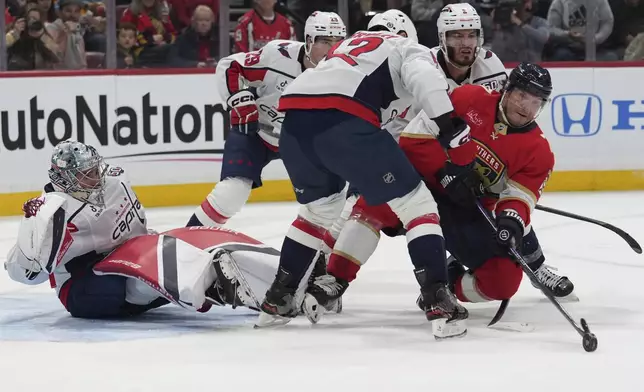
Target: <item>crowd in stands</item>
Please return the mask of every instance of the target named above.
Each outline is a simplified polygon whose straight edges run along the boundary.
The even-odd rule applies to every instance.
[[[584,61],[588,42],[594,43],[597,61],[644,60],[644,0],[469,0],[481,15],[484,32],[484,46],[493,51],[505,62],[528,61]],[[107,28],[106,7],[102,2],[86,0],[6,0],[5,19],[8,70],[71,70],[106,67]],[[215,67],[218,59],[228,54],[219,52],[220,42],[219,0],[115,0],[117,22],[117,68],[154,67]],[[302,39],[304,19],[315,10],[337,11],[337,0],[275,0],[230,0],[231,8],[230,34],[222,38],[230,41],[230,47],[233,52],[257,50],[273,39]],[[372,13],[396,7],[409,14],[416,24],[420,42],[430,48],[439,44],[436,23],[440,9],[455,0],[349,0],[349,26],[351,31],[364,29]]]

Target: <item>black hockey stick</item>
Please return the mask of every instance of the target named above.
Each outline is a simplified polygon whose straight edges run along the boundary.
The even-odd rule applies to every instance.
[[[492,319],[489,323],[488,326],[492,326],[498,322],[503,316],[506,310],[509,303],[509,299],[505,299],[501,301],[501,305]]]
[[[540,281],[519,252],[515,248],[510,248],[509,251],[510,254],[520,266],[524,272],[530,279],[535,286],[539,288],[542,292],[566,319],[571,325],[582,337],[582,345],[585,351],[592,352],[597,349],[598,343],[596,336],[590,331],[587,323],[583,317],[580,321],[581,326],[578,325],[569,314],[556,299],[554,296]],[[476,203],[478,208],[495,232],[497,231],[496,224],[487,211],[477,199]]]
[[[638,254],[642,254],[642,249],[639,243],[631,236],[627,233],[621,229],[608,223],[590,218],[578,215],[568,212],[544,206],[540,205],[536,205],[536,209],[539,210],[550,213],[570,218],[586,222],[595,224],[605,228],[615,233],[625,240],[632,249]]]

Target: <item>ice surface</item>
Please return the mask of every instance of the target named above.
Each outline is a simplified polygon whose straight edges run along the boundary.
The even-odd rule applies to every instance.
[[[429,325],[414,304],[418,292],[403,238],[382,238],[379,248],[346,294],[343,314],[326,316],[318,325],[311,326],[303,317],[278,330],[253,330],[254,313],[246,310],[218,309],[203,315],[168,306],[129,321],[89,321],[70,318],[46,283],[36,288],[17,284],[0,272],[0,391],[111,391],[256,391],[473,391],[601,391],[643,391],[638,362],[644,350],[644,256],[635,254],[617,235],[597,226],[535,211],[534,224],[548,262],[573,280],[580,303],[564,304],[576,320],[584,316],[600,341],[597,353],[584,353],[579,336],[526,278],[502,321],[528,323],[535,327],[534,332],[511,332],[485,328],[499,304],[468,305],[471,314],[469,334],[464,338],[438,342],[433,339]],[[644,244],[644,192],[545,194],[541,204],[604,220],[619,226]],[[297,204],[250,204],[228,225],[278,248],[297,211]],[[150,227],[162,230],[184,225],[193,208],[149,209]],[[18,224],[17,218],[0,219],[0,262],[14,242]]]

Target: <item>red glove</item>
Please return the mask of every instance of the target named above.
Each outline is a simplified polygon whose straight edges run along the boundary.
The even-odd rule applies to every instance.
[[[253,91],[246,89],[239,91],[228,98],[227,103],[231,111],[231,130],[244,134],[250,134],[258,131],[258,127],[259,114],[255,98]]]

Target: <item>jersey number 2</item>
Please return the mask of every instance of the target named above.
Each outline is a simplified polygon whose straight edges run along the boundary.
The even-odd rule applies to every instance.
[[[340,58],[352,66],[356,66],[359,64],[352,58],[362,55],[362,54],[371,52],[377,49],[384,42],[383,38],[377,37],[363,37],[354,39],[345,44],[349,47],[356,47],[346,54],[342,53],[335,53],[339,46],[346,42],[340,42],[329,51],[327,55],[327,59],[336,58]]]

